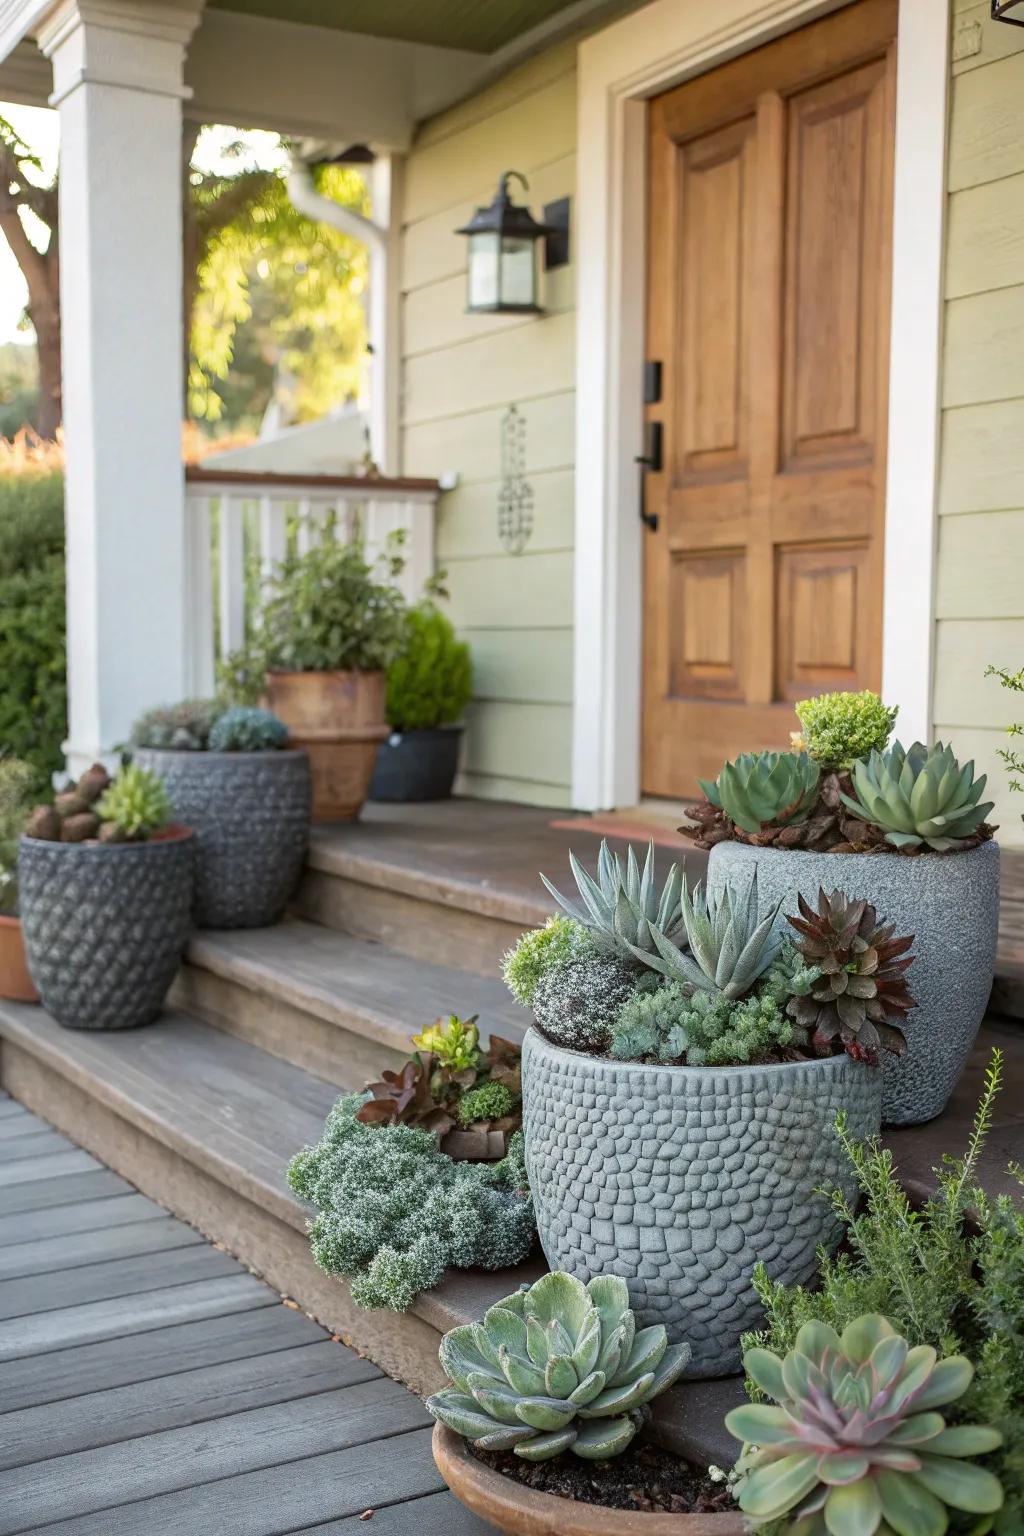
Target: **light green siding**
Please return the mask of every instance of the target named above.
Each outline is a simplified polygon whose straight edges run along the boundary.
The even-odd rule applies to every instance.
[[[1024,709],[983,672],[989,663],[1015,669],[1024,663],[1024,30],[991,21],[987,4],[955,0],[953,73],[948,176],[949,193],[945,288],[946,304],[942,397],[943,415],[937,591],[936,671],[933,714],[935,731],[989,773],[1004,843],[1024,845],[1020,806],[1010,795],[998,749],[1005,744],[1004,724]]]
[[[574,402],[574,271],[570,265],[543,278],[544,317],[466,315],[465,308],[466,240],[454,233],[477,205],[490,202],[502,171],[515,168],[530,178],[529,204],[538,218],[543,204],[575,193],[575,46],[575,41],[548,50],[479,95],[424,125],[407,162],[402,255],[403,465],[408,474],[459,474],[458,486],[440,500],[437,535],[438,561],[447,569],[453,619],[472,644],[476,687],[459,787],[467,794],[563,807],[569,804],[571,766]],[[527,474],[534,498],[532,537],[520,556],[503,551],[497,525],[502,417],[513,403],[523,417]]]

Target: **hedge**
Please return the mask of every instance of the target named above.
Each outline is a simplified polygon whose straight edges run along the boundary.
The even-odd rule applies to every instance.
[[[66,687],[63,486],[61,473],[33,471],[0,475],[0,750],[33,763],[44,780],[63,765],[62,744],[66,735]]]

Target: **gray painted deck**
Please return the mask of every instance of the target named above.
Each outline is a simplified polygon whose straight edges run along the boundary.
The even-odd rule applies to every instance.
[[[368,1532],[372,1536],[494,1536],[493,1529],[461,1507],[444,1488],[430,1455],[430,1422],[419,1399],[321,1329],[241,1266],[0,1092],[0,1536],[33,1531],[55,1536],[276,1536]]]

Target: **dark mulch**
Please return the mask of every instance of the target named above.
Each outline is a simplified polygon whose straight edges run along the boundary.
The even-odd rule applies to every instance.
[[[623,1454],[606,1462],[585,1461],[567,1452],[548,1461],[533,1464],[509,1452],[485,1452],[470,1447],[477,1459],[504,1475],[538,1491],[563,1498],[622,1510],[677,1514],[735,1512],[736,1505],[726,1486],[711,1481],[705,1473],[656,1446],[635,1443]]]

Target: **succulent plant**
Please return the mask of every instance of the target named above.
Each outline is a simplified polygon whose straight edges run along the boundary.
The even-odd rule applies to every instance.
[[[894,938],[895,927],[879,924],[875,908],[865,900],[851,901],[838,889],[829,894],[821,887],[816,910],[802,896],[798,897],[799,914],[786,919],[797,932],[796,948],[821,973],[808,993],[790,998],[786,1011],[809,1033],[812,1047],[826,1053],[838,1038],[849,1055],[876,1064],[880,1048],[901,1055],[907,1044],[900,1025],[915,1005],[904,976],[915,958],[908,953],[914,941],[913,936]]]
[[[465,1128],[485,1122],[498,1121],[513,1117],[516,1109],[516,1098],[511,1089],[503,1083],[491,1080],[464,1093],[457,1105],[457,1117],[459,1125]]]
[[[208,742],[209,750],[216,752],[235,752],[250,753],[277,750],[285,747],[288,740],[288,729],[277,716],[265,709],[249,706],[239,706],[227,710],[215,721],[209,733]]]
[[[680,907],[683,880],[682,867],[673,863],[659,892],[655,878],[653,839],[649,844],[642,873],[631,844],[628,849],[624,871],[620,855],[611,853],[606,840],[601,840],[596,881],[570,852],[570,864],[583,905],[564,897],[545,875],[539,876],[546,888],[564,910],[586,930],[598,946],[624,957],[654,950],[652,930],[656,926],[670,941],[681,932],[682,922]]]
[[[598,949],[589,943],[546,968],[534,989],[532,1003],[534,1019],[548,1037],[563,1048],[599,1053],[606,1048],[620,1009],[638,986],[636,969],[614,954]]]
[[[163,783],[156,773],[132,762],[122,769],[100,798],[96,808],[100,821],[113,829],[112,840],[142,841],[167,824],[170,818],[170,803]]]
[[[873,691],[827,693],[798,702],[794,708],[803,728],[802,740],[809,756],[818,762],[833,768],[848,768],[856,759],[868,756],[872,750],[882,751],[886,747],[898,713],[898,706],[887,707]]]
[[[778,752],[744,753],[733,762],[726,763],[715,781],[698,780],[708,802],[749,834],[757,834],[765,825],[788,826],[804,822],[814,808],[820,780],[820,767],[806,753]]]
[[[647,1404],[676,1380],[689,1359],[689,1345],[669,1345],[663,1325],[637,1330],[624,1280],[614,1275],[597,1276],[586,1285],[566,1273],[553,1272],[490,1308],[480,1323],[455,1328],[443,1336],[439,1360],[453,1385],[426,1400],[431,1415],[485,1450],[510,1450],[523,1459],[538,1463],[567,1450],[584,1459],[605,1460],[623,1452],[647,1417]]]
[[[105,839],[98,802],[111,784],[111,778],[102,764],[94,762],[73,785],[56,796],[53,805],[37,805],[25,824],[25,836],[41,840],[75,843],[99,837],[109,841],[115,829],[112,823]],[[127,840],[123,835],[117,840]]]
[[[398,1072],[385,1069],[380,1080],[367,1085],[368,1098],[354,1115],[361,1124],[380,1125],[408,1124],[443,1136],[458,1123],[465,1124],[462,1104],[487,1090],[500,1091],[508,1108],[497,1111],[494,1093],[482,1105],[478,1098],[473,1120],[511,1117],[519,1102],[521,1090],[521,1053],[519,1045],[492,1034],[486,1051],[479,1046],[479,1032],[474,1020],[462,1022],[453,1015],[412,1037],[418,1047]],[[511,1124],[499,1128],[515,1131],[521,1121],[517,1112]]]
[[[442,1066],[458,1072],[474,1068],[479,1062],[479,1029],[476,1022],[476,1016],[464,1021],[453,1014],[438,1020],[412,1037],[412,1043],[417,1049],[434,1054]]]
[[[805,1322],[785,1360],[762,1347],[746,1351],[743,1364],[754,1386],[778,1405],[749,1403],[726,1414],[725,1425],[746,1447],[738,1465],[738,1505],[755,1525],[786,1520],[785,1530],[804,1536],[869,1536],[879,1530],[905,1536],[943,1536],[951,1509],[982,1516],[996,1512],[1004,1501],[1000,1482],[992,1473],[963,1459],[988,1453],[1001,1445],[1001,1433],[987,1426],[958,1424],[950,1429],[937,1409],[963,1396],[974,1370],[965,1356],[940,1359],[930,1345],[911,1347],[881,1314],[864,1314],[848,1324],[841,1336],[825,1322]]]
[[[173,705],[157,707],[146,712],[134,722],[130,735],[131,745],[144,748],[199,751],[207,749],[211,730],[224,710],[224,705],[215,699],[189,699]]]
[[[842,802],[853,815],[884,830],[885,840],[900,850],[926,847],[935,852],[957,851],[980,839],[986,815],[993,809],[993,802],[981,802],[987,776],[975,779],[973,760],[961,768],[951,748],[938,741],[931,749],[918,741],[906,751],[897,740],[884,754],[874,750],[868,759],[855,762],[852,771],[853,795],[842,794]]]
[[[652,969],[674,981],[730,999],[741,999],[777,959],[781,942],[773,928],[782,903],[776,903],[767,916],[760,920],[756,868],[743,896],[730,881],[726,883],[717,897],[707,895],[699,883],[691,896],[685,885],[682,894],[683,928],[690,953],[680,950],[659,928],[651,928],[656,953],[648,956],[635,949],[634,954]]]
[[[506,953],[502,961],[503,978],[514,998],[525,1007],[532,1006],[535,989],[545,970],[567,958],[583,945],[591,943],[585,931],[577,921],[559,914],[551,917],[543,927],[527,931],[520,938],[513,949]]]

